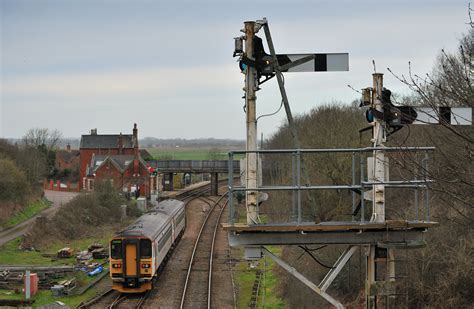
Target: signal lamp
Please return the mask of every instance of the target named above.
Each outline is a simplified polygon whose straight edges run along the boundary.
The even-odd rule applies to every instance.
[[[363,89],[362,90],[362,99],[360,104],[359,107],[370,105],[372,103],[371,96],[371,88],[365,88]]]
[[[370,109],[366,110],[366,120],[370,123],[374,122],[375,118],[373,111],[373,109]]]
[[[233,57],[238,56],[236,55],[241,55],[243,52],[243,37],[237,37],[235,38],[234,39],[234,48]]]
[[[260,62],[257,61],[257,69],[261,75],[267,76],[273,74],[273,68],[271,64],[272,60],[272,57],[268,55],[266,55],[262,57]]]
[[[248,65],[244,63],[243,60],[240,60],[239,63],[239,67],[242,72],[246,72],[247,66]]]

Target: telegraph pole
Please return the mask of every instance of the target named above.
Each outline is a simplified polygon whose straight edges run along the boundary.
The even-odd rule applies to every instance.
[[[256,109],[256,93],[258,85],[257,84],[257,72],[255,66],[247,66],[245,77],[245,87],[246,95],[245,99],[246,113],[246,130],[247,135],[246,142],[246,151],[257,151],[257,132]],[[257,188],[257,152],[251,152],[246,154],[246,188]],[[257,192],[253,191],[247,191],[246,194],[247,218],[247,224],[254,224],[258,223],[258,213]],[[255,60],[254,55],[254,48],[253,44],[255,32],[255,22],[251,21],[244,22],[245,42],[245,52],[247,57],[251,60]]]

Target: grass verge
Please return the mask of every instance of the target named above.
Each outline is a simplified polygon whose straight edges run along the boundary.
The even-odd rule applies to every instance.
[[[218,152],[213,152],[212,150],[204,148],[147,148],[147,150],[155,159],[176,160],[228,160],[228,150],[221,150]],[[234,159],[237,160],[244,156],[240,155],[234,155]]]
[[[43,210],[49,207],[52,203],[45,199],[40,199],[31,203],[26,207],[3,224],[2,223],[2,227],[6,228],[11,227],[25,221],[30,218],[41,212]]]
[[[240,259],[243,255],[243,249],[238,249],[232,252],[237,259],[242,260],[235,266],[235,279],[238,292],[237,295],[237,308],[249,308],[252,295],[252,289],[257,277],[257,272],[259,269],[262,273],[260,284],[259,295],[257,301],[257,308],[288,308],[284,301],[278,296],[278,279],[274,270],[278,266],[269,258],[263,258],[260,260],[251,263]],[[272,252],[279,254],[282,249],[277,247],[272,248]]]
[[[57,297],[53,296],[51,291],[47,290],[41,290],[35,295],[31,298],[35,301],[32,305],[33,308],[39,307],[59,301],[64,303],[72,308],[76,308],[80,303],[94,297],[97,292],[93,287],[81,295],[65,296]],[[5,299],[24,300],[24,294],[15,294],[11,291],[7,290],[0,290],[0,299]]]

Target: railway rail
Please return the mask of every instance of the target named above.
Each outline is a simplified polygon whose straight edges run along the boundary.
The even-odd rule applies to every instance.
[[[80,309],[87,309],[92,308],[96,306],[100,307],[98,306],[106,307],[108,303],[109,303],[119,295],[120,295],[120,293],[109,288],[92,298],[85,302],[80,304],[77,308]]]
[[[126,308],[135,308],[137,309],[142,308],[143,303],[144,303],[149,296],[149,291],[146,292],[141,294],[122,294],[117,297],[107,308],[108,309],[121,308],[121,307]]]
[[[202,224],[194,245],[189,263],[181,299],[180,308],[195,307],[203,308],[204,307],[211,308],[212,298],[211,292],[212,290],[212,273],[214,246],[217,232],[222,214],[227,204],[227,198],[223,205],[219,204],[226,196],[225,194],[220,198],[214,202]],[[204,284],[207,278],[207,285]]]

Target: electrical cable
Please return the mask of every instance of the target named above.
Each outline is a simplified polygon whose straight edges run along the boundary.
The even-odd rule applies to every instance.
[[[326,265],[317,259],[311,252],[307,247],[303,246],[297,246],[300,247],[302,249],[311,256],[312,259],[320,265],[324,267],[329,269],[333,269],[334,267]]]
[[[262,115],[256,118],[257,123],[259,119],[262,118],[275,115],[276,114],[282,109],[283,105],[283,100],[281,100],[281,103],[279,107],[275,112],[267,114]],[[285,84],[284,75],[281,73],[280,72],[281,79],[282,77],[283,85]]]
[[[402,143],[402,145],[406,145],[406,143],[408,139],[410,136],[411,132],[410,125],[408,125],[406,126],[408,130],[408,134],[407,135]]]
[[[280,105],[278,109],[275,112],[267,114],[264,114],[256,118],[257,123],[259,119],[262,118],[275,115],[276,114],[282,109],[283,105],[283,100],[282,100]]]

